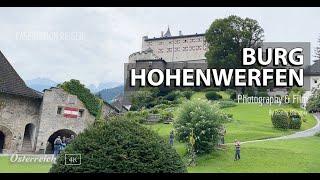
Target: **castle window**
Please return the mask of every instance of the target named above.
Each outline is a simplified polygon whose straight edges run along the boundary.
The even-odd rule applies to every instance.
[[[163,42],[159,42],[159,45],[163,45]]]
[[[167,48],[167,52],[172,52],[172,48]]]
[[[187,43],[188,41],[187,40],[183,40],[183,43]]]
[[[83,109],[79,109],[79,115],[77,116],[82,117],[84,116],[84,110]]]
[[[159,53],[163,53],[163,49],[159,49],[158,52]]]
[[[175,52],[179,52],[180,51],[180,47],[176,47],[175,50]]]
[[[57,112],[58,115],[61,115],[62,113],[62,111],[63,107],[58,107]]]
[[[188,47],[183,47],[183,51],[188,51]]]
[[[173,41],[169,41],[169,44],[172,44]]]
[[[202,40],[202,38],[198,38],[198,42],[201,42]]]
[[[179,44],[180,42],[180,40],[176,40],[175,43],[175,44]]]

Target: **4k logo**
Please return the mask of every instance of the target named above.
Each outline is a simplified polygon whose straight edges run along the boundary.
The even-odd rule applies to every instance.
[[[65,154],[65,165],[81,165],[81,154]]]

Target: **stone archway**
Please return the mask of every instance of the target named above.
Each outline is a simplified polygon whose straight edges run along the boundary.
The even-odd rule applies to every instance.
[[[76,133],[71,130],[67,129],[63,129],[59,130],[55,132],[50,136],[48,140],[48,144],[46,150],[46,154],[52,154],[53,152],[53,145],[55,140],[59,135],[62,139],[64,137],[69,138],[72,136],[70,135],[76,136]]]
[[[30,123],[26,125],[25,128],[23,139],[22,148],[21,152],[22,151],[24,153],[31,153],[33,152],[35,137],[35,125],[31,123]]]
[[[13,137],[13,135],[11,131],[6,127],[2,125],[0,125],[0,153],[3,153],[3,150],[9,150],[11,149],[11,145]]]

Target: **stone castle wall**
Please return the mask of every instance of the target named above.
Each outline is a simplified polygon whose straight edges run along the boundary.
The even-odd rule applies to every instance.
[[[40,119],[41,119],[39,128],[38,137],[36,148],[36,152],[46,148],[49,137],[56,132],[60,130],[69,130],[77,134],[83,131],[85,128],[94,123],[95,117],[89,113],[82,101],[81,101],[75,96],[69,94],[59,88],[52,88],[44,92],[42,105],[41,110],[41,115]],[[68,107],[77,108],[83,111],[82,117],[79,117],[75,119],[69,118],[64,117],[63,112],[63,107]],[[62,108],[61,114],[58,114],[58,108]]]
[[[41,100],[39,99],[30,98],[12,95],[0,93],[0,131],[4,133],[6,137],[4,146],[5,152],[16,152],[21,150],[24,136],[25,128],[30,123],[34,125],[34,128],[39,126],[39,121]],[[35,141],[37,128],[34,129],[32,141],[33,148]]]

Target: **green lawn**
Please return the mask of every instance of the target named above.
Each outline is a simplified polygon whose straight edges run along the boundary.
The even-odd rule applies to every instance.
[[[189,167],[187,172],[199,173],[222,172],[242,173],[251,172],[291,172],[308,172],[312,173],[316,172],[320,173],[320,153],[319,149],[320,137],[314,137],[301,138],[297,139],[283,140],[260,142],[244,144],[241,145],[241,159],[238,161],[234,161],[234,146],[228,146],[226,150],[222,150],[206,155],[197,158],[198,165],[194,167]]]
[[[196,92],[191,98],[191,100],[204,99],[206,99],[205,94],[208,92]],[[230,95],[223,91],[218,91],[220,92],[216,92],[221,95],[223,99],[230,99]]]
[[[295,130],[281,130],[273,128],[269,111],[273,111],[280,108],[285,110],[292,107],[285,105],[277,106],[279,105],[264,105],[260,106],[259,104],[249,104],[237,103],[237,106],[228,108],[224,108],[223,111],[227,113],[233,114],[234,121],[230,123],[225,124],[227,131],[225,142],[233,142],[235,138],[241,141],[245,141],[259,139],[263,139],[282,136],[294,133],[297,131]],[[312,115],[308,113],[306,117],[307,121],[302,123],[301,130],[305,130],[310,128],[316,125],[316,120]],[[205,99],[205,92],[197,92],[192,96],[191,100],[201,99]],[[299,111],[303,111],[303,109],[296,109]],[[177,115],[178,111],[173,114]],[[218,93],[222,94],[225,92],[220,92]]]
[[[47,173],[51,167],[51,163],[26,163],[11,162],[10,160],[10,156],[0,156],[0,173]]]

